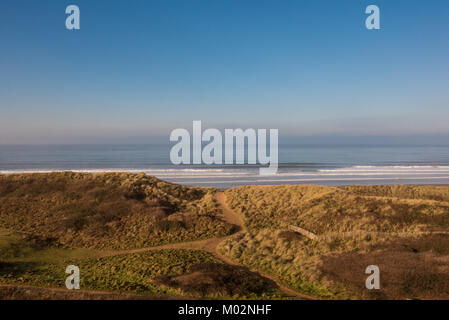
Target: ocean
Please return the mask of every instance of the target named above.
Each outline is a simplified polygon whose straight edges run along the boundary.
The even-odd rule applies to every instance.
[[[259,176],[258,166],[250,165],[184,165],[176,166],[170,163],[169,154],[170,146],[158,144],[146,145],[118,145],[43,145],[39,146],[11,145],[0,146],[0,174],[31,172],[72,171],[95,172],[116,171],[143,172],[167,181],[186,185],[205,186],[213,186],[219,188],[225,188],[242,185],[256,184],[261,185],[286,184],[351,185],[392,184],[449,184],[449,146],[404,145],[400,146],[339,146],[279,145],[279,165],[278,174],[271,176]]]

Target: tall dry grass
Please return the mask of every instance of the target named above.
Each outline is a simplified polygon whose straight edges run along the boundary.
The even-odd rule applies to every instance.
[[[449,232],[449,187],[413,186],[322,187],[318,186],[247,186],[226,190],[229,205],[244,217],[248,232],[223,243],[221,252],[246,265],[274,274],[292,287],[307,293],[328,298],[449,298],[449,269],[437,266],[449,257],[449,235],[441,234],[424,235],[420,232]],[[366,276],[363,269],[370,264],[378,264],[384,277],[382,290],[373,292],[366,289],[364,283]],[[288,225],[299,226],[322,236],[329,235],[333,237],[322,237],[320,241],[314,241],[289,231]]]
[[[61,173],[6,175],[0,176],[0,227],[19,232],[30,238],[40,238],[50,245],[68,247],[84,247],[117,249],[124,248],[136,248],[174,242],[202,239],[231,233],[232,227],[216,217],[219,211],[212,197],[213,189],[185,187],[165,182],[143,174],[117,173],[103,173],[95,174],[63,172]]]

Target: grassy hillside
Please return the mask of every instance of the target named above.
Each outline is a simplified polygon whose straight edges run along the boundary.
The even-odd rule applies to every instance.
[[[390,232],[444,231],[449,229],[449,187],[443,187],[380,186],[362,187],[331,187],[309,186],[247,186],[227,190],[228,201],[232,208],[244,215],[249,228],[256,229],[267,227],[285,228],[289,225],[297,225],[318,234],[323,234],[331,232],[346,232],[360,230],[367,231]]]
[[[88,249],[72,249],[40,247],[34,243],[26,242],[16,236],[3,231],[0,235],[0,284],[6,284],[10,286],[0,288],[0,299],[8,299],[12,297],[19,299],[39,299],[41,294],[50,299],[119,299],[192,297],[193,298],[223,298],[227,297],[244,298],[281,297],[281,294],[272,283],[249,271],[245,268],[224,265],[209,254],[201,251],[178,249],[155,250],[137,253],[117,254],[110,256],[111,252]],[[66,267],[73,264],[80,268],[80,285],[84,293],[70,293],[65,290]],[[60,291],[44,288],[56,288]]]
[[[215,259],[211,254],[201,251],[178,249],[155,250],[132,253],[120,250],[154,246],[162,244],[213,238],[231,234],[235,227],[223,221],[220,210],[213,197],[214,189],[186,187],[164,182],[142,174],[116,173],[90,174],[65,172],[61,173],[13,175],[0,176],[0,299],[36,299],[44,297],[51,299],[125,299],[177,297],[200,298],[242,298],[283,297],[274,284],[243,267],[228,266]],[[65,289],[66,269],[67,265],[77,265],[80,269],[82,292],[69,292]]]
[[[229,234],[233,228],[216,217],[219,212],[212,198],[212,189],[185,187],[161,181],[143,174],[115,173],[92,174],[66,172],[62,173],[5,175],[0,176],[0,227],[20,233],[26,241],[30,241],[43,245],[58,247],[73,247],[127,249],[177,242],[200,239]]]
[[[223,243],[221,249],[223,253],[245,265],[274,274],[293,287],[306,293],[332,298],[449,298],[449,235],[428,232],[449,232],[449,187],[415,186],[324,187],[314,186],[247,186],[226,190],[229,205],[244,218],[249,231]],[[365,268],[371,264],[378,265],[381,271],[381,290],[370,291],[365,288]],[[287,230],[289,225],[299,226],[324,237],[317,242]]]
[[[225,265],[206,252],[175,248],[123,254],[122,250],[219,237],[232,234],[236,228],[222,220],[222,214],[214,197],[215,189],[178,186],[142,174],[118,173],[92,174],[66,172],[43,174],[0,175],[0,283],[13,286],[0,286],[0,296],[32,298],[40,295],[57,298],[136,298],[140,295],[153,298],[167,297],[248,298],[285,298],[272,282],[249,270],[255,269],[271,275],[303,293],[326,298],[421,298],[449,299],[449,186],[361,186],[339,187],[303,186],[247,186],[225,190],[229,206],[243,217],[247,229],[221,243],[218,250],[242,266]],[[71,294],[47,288],[65,288],[65,266],[77,264],[81,270],[82,289],[108,292]],[[366,290],[365,285],[365,267],[373,264],[379,266],[381,274],[381,290]],[[312,240],[289,230],[289,226],[301,227],[318,235],[317,240]],[[30,284],[48,289],[27,289]]]

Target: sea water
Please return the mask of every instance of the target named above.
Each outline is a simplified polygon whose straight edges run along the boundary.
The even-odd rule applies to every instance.
[[[272,176],[260,176],[258,166],[250,165],[191,165],[177,166],[170,163],[170,148],[169,144],[113,145],[103,145],[0,145],[0,174],[12,173],[65,171],[100,172],[118,171],[143,172],[167,181],[188,185],[209,186],[224,188],[241,185],[256,184],[317,184],[321,185],[384,184],[449,184],[449,146],[408,145],[380,146],[362,146],[358,145],[344,146],[313,146],[289,144],[279,146],[279,168],[277,174]]]

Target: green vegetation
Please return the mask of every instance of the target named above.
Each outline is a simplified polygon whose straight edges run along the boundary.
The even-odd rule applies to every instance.
[[[242,266],[233,266],[222,263],[204,251],[187,250],[197,247],[212,253],[220,237],[232,234],[236,227],[224,221],[214,197],[215,189],[186,187],[164,182],[142,174],[118,173],[93,174],[65,172],[44,174],[0,175],[0,283],[14,285],[0,287],[0,297],[37,297],[41,294],[57,298],[85,297],[90,299],[146,296],[150,298],[171,297],[227,298],[285,298],[272,282],[249,270],[254,269],[269,274],[302,293],[325,298],[365,298],[369,299],[426,298],[449,299],[449,187],[423,186],[361,186],[339,187],[303,186],[245,186],[225,191],[228,203],[245,221],[246,229],[221,243],[219,251]],[[65,267],[73,264],[80,267],[82,289],[100,291],[75,294],[46,288],[65,288]],[[381,269],[381,290],[365,290],[365,268],[373,263]],[[213,241],[183,245],[183,249],[170,248],[158,250],[121,251],[203,239]],[[301,227],[318,235],[318,240],[312,240],[289,230],[289,226]],[[40,287],[32,289],[27,295],[29,285]]]
[[[179,275],[187,272],[191,266],[202,263],[216,261],[209,255],[200,251],[167,249],[167,250],[151,251],[140,253],[120,255],[107,257],[83,259],[79,258],[55,258],[51,261],[42,262],[23,259],[3,260],[0,264],[0,283],[23,284],[48,287],[64,288],[67,275],[65,271],[66,266],[73,264],[78,266],[81,271],[81,287],[85,290],[90,290],[129,292],[150,295],[180,295],[179,291],[154,284],[154,279],[161,276]]]
[[[326,298],[449,298],[449,270],[438,266],[449,261],[449,234],[423,234],[422,232],[449,232],[449,202],[445,202],[449,194],[449,187],[415,186],[329,187],[311,186],[246,186],[226,190],[228,202],[233,209],[244,217],[248,231],[222,243],[221,252],[244,265],[273,274],[292,287],[305,293]],[[379,265],[382,272],[382,290],[374,292],[364,289],[365,267],[371,264]],[[332,235],[319,241],[311,240],[288,230],[288,225],[299,226],[319,235]]]
[[[32,241],[39,241],[53,247],[112,249],[136,248],[222,236],[232,233],[232,226],[216,218],[219,211],[213,200],[213,189],[185,187],[161,181],[143,174],[115,173],[88,174],[84,173],[62,172],[62,173],[9,175],[0,175],[0,227],[19,232]]]
[[[42,263],[58,261],[66,259],[84,259],[97,257],[104,253],[98,250],[81,248],[67,249],[61,248],[49,247],[37,239],[31,239],[18,233],[0,229],[0,261],[8,261],[12,262],[16,261],[29,262],[33,261]]]
[[[186,294],[193,294],[197,296],[212,298],[233,298],[237,299],[244,298],[256,299],[263,298],[280,298],[284,295],[276,288],[276,284],[269,280],[265,279],[243,267],[232,266],[221,263],[214,263],[210,262],[195,265],[189,268],[189,273],[178,276],[164,276],[158,279],[158,282],[171,287],[178,288]]]
[[[111,256],[102,256],[110,253],[87,249],[40,248],[39,244],[25,242],[16,235],[7,234],[3,232],[0,238],[0,283],[55,288],[65,288],[65,268],[69,265],[77,265],[81,271],[81,286],[83,290],[90,290],[121,293],[129,293],[152,297],[168,297],[181,296],[217,298],[229,297],[242,298],[278,297],[282,296],[272,284],[243,268],[227,266],[219,262],[209,254],[201,251],[174,249],[157,250],[138,253],[118,254]],[[19,287],[13,294],[18,294]]]
[[[226,297],[243,298],[279,297],[283,296],[272,283],[246,269],[224,265],[204,251],[180,249],[153,250],[131,253],[120,250],[155,246],[165,244],[221,237],[232,233],[235,227],[221,220],[221,213],[214,199],[214,188],[190,188],[164,182],[142,174],[115,173],[91,174],[65,172],[63,173],[11,175],[0,176],[0,284],[9,284],[0,288],[0,297],[37,298],[41,295],[56,299],[83,298],[94,299],[98,298],[143,297],[155,298],[172,297],[222,298]],[[66,270],[67,265],[77,265],[81,272],[81,288],[86,291],[79,294],[49,289],[56,288],[65,289]]]

